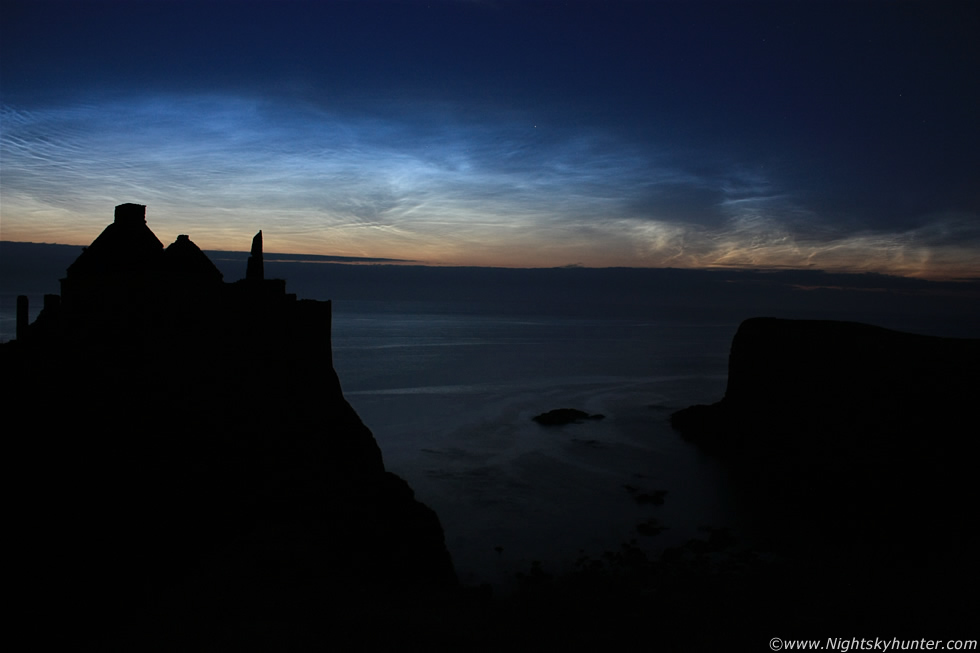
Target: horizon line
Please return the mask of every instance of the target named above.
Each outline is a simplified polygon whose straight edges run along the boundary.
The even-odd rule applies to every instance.
[[[647,266],[615,265],[597,266],[574,263],[563,265],[535,266],[529,265],[494,265],[434,263],[416,259],[405,259],[385,257],[334,255],[282,252],[265,252],[264,257],[265,262],[282,263],[330,263],[344,265],[380,265],[445,268],[528,270],[613,270],[617,269],[632,270],[680,270],[714,272],[742,272],[765,273],[791,272],[859,276],[879,276],[891,278],[943,283],[980,283],[980,274],[933,276],[918,276],[878,270],[841,268],[796,267],[787,265],[769,265],[719,264],[700,266]],[[27,241],[16,241],[0,239],[0,244],[87,248],[89,245]],[[250,252],[243,250],[201,249],[208,255],[217,255],[219,260],[235,260],[221,257],[248,257]]]

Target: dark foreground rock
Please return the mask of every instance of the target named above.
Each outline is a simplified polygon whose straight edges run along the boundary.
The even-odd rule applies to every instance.
[[[956,442],[964,420],[975,422],[977,414],[972,399],[980,386],[980,340],[941,338],[894,331],[865,324],[829,321],[756,318],[744,321],[733,339],[730,355],[728,384],[725,395],[717,404],[687,408],[672,415],[672,425],[683,434],[703,443],[712,443],[732,451],[766,447],[795,448],[817,438],[822,443],[833,441],[848,445],[874,442],[893,442],[904,437],[915,441]]]
[[[40,639],[63,636],[77,647],[121,638],[143,650],[168,630],[189,639],[220,624],[262,623],[313,614],[336,635],[370,610],[406,602],[422,604],[456,588],[455,574],[436,513],[416,500],[409,485],[386,470],[374,437],[345,399],[331,359],[330,303],[299,300],[285,292],[285,281],[263,278],[260,234],[254,243],[246,280],[229,284],[186,235],[165,249],[145,223],[142,205],[121,205],[114,221],[68,269],[60,297],[50,297],[34,325],[22,324],[17,340],[0,346],[8,427],[5,431],[16,499],[10,524],[19,581],[8,587],[22,609],[43,623],[33,625]]]
[[[975,399],[980,389],[980,340],[939,338],[898,332],[858,323],[757,318],[743,322],[732,342],[727,393],[717,404],[690,407],[672,415],[673,426],[686,438],[723,460],[732,482],[732,495],[759,543],[779,559],[786,601],[827,602],[826,613],[815,613],[813,622],[839,623],[843,618],[829,603],[844,604],[829,587],[843,587],[875,604],[863,612],[848,607],[851,624],[885,624],[897,630],[915,624],[965,625],[962,615],[978,607],[977,594],[962,590],[980,579],[975,552],[980,543],[977,517],[980,497],[974,478],[978,470],[975,442],[978,425]]]
[[[940,341],[840,323],[746,322],[733,347],[730,391],[719,405],[678,413],[674,424],[707,451],[723,453],[734,485],[731,501],[758,523],[761,538],[740,547],[723,528],[653,557],[633,543],[580,562],[562,574],[533,564],[512,596],[491,600],[486,591],[458,588],[438,519],[399,478],[387,472],[374,438],[344,398],[330,358],[330,303],[301,301],[285,293],[284,281],[264,279],[258,238],[243,281],[228,285],[187,237],[165,250],[132,207],[121,207],[123,215],[70,267],[59,298],[50,297],[40,317],[0,349],[8,429],[8,596],[16,606],[12,620],[38,649],[130,650],[699,650],[764,649],[772,638],[887,637],[975,638],[977,548],[973,397],[977,390],[977,342]],[[645,509],[655,510],[665,491],[634,493]],[[663,528],[648,514],[636,533],[650,539]]]
[[[598,414],[589,414],[581,410],[566,408],[559,408],[538,415],[532,418],[533,421],[545,426],[557,426],[574,423],[579,423],[586,420],[599,420],[604,419],[604,415]]]

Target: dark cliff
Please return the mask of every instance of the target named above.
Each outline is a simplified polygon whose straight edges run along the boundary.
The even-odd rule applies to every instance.
[[[20,424],[7,432],[15,468],[17,565],[25,580],[15,589],[26,612],[44,615],[79,642],[131,637],[145,642],[142,624],[163,641],[270,620],[287,620],[315,614],[350,630],[367,614],[453,590],[456,580],[437,515],[416,500],[406,482],[386,471],[374,437],[345,399],[331,361],[330,303],[297,299],[285,292],[285,281],[263,278],[260,237],[256,237],[246,280],[227,284],[207,257],[185,235],[165,249],[146,224],[141,205],[120,205],[115,220],[68,269],[60,297],[48,296],[39,318],[1,348],[8,422]],[[180,624],[178,634],[159,631],[163,624]]]
[[[925,627],[965,626],[979,607],[974,588],[980,574],[975,552],[980,543],[980,526],[976,517],[980,496],[975,482],[977,417],[975,399],[980,388],[980,340],[942,338],[898,332],[858,323],[757,318],[743,321],[731,345],[727,393],[717,404],[690,407],[672,415],[674,428],[709,454],[718,454],[729,472],[735,501],[750,524],[759,545],[783,561],[779,583],[757,589],[760,596],[779,596],[784,605],[808,606],[810,622],[887,625],[897,632],[926,632]]]
[[[850,322],[754,318],[742,322],[731,344],[726,395],[715,405],[693,407],[676,413],[671,420],[677,430],[703,443],[709,442],[730,450],[752,448],[762,445],[784,448],[803,446],[812,436],[823,441],[844,441],[854,444],[888,440],[957,440],[962,423],[975,421],[972,399],[980,388],[980,340],[943,338],[899,332],[870,325]]]

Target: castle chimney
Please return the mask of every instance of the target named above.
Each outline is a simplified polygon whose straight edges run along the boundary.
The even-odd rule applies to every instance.
[[[262,231],[260,230],[253,238],[251,249],[251,253],[247,261],[246,276],[246,280],[260,282],[264,280],[264,271],[263,250]]]
[[[146,205],[132,203],[116,205],[114,215],[114,223],[125,226],[138,226],[146,223],[145,214]]]

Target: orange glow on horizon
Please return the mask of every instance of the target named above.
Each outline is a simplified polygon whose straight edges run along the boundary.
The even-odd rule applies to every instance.
[[[559,238],[544,229],[525,233],[487,228],[472,232],[430,234],[407,227],[380,228],[373,225],[332,225],[319,230],[297,230],[291,222],[254,215],[240,215],[216,221],[213,214],[185,215],[175,221],[158,218],[148,208],[147,223],[165,246],[184,233],[203,250],[248,252],[253,234],[262,229],[267,253],[389,259],[385,262],[434,266],[463,266],[520,268],[546,268],[576,266],[591,268],[613,267],[778,270],[819,270],[842,273],[876,273],[930,280],[960,280],[980,278],[980,267],[972,250],[950,246],[943,248],[916,247],[900,236],[853,236],[830,242],[780,243],[761,246],[732,239],[699,241],[675,225],[659,230],[657,223],[643,223],[640,232],[620,228],[617,233]],[[88,246],[111,221],[103,211],[93,215],[54,210],[14,220],[6,210],[0,225],[1,240]]]

